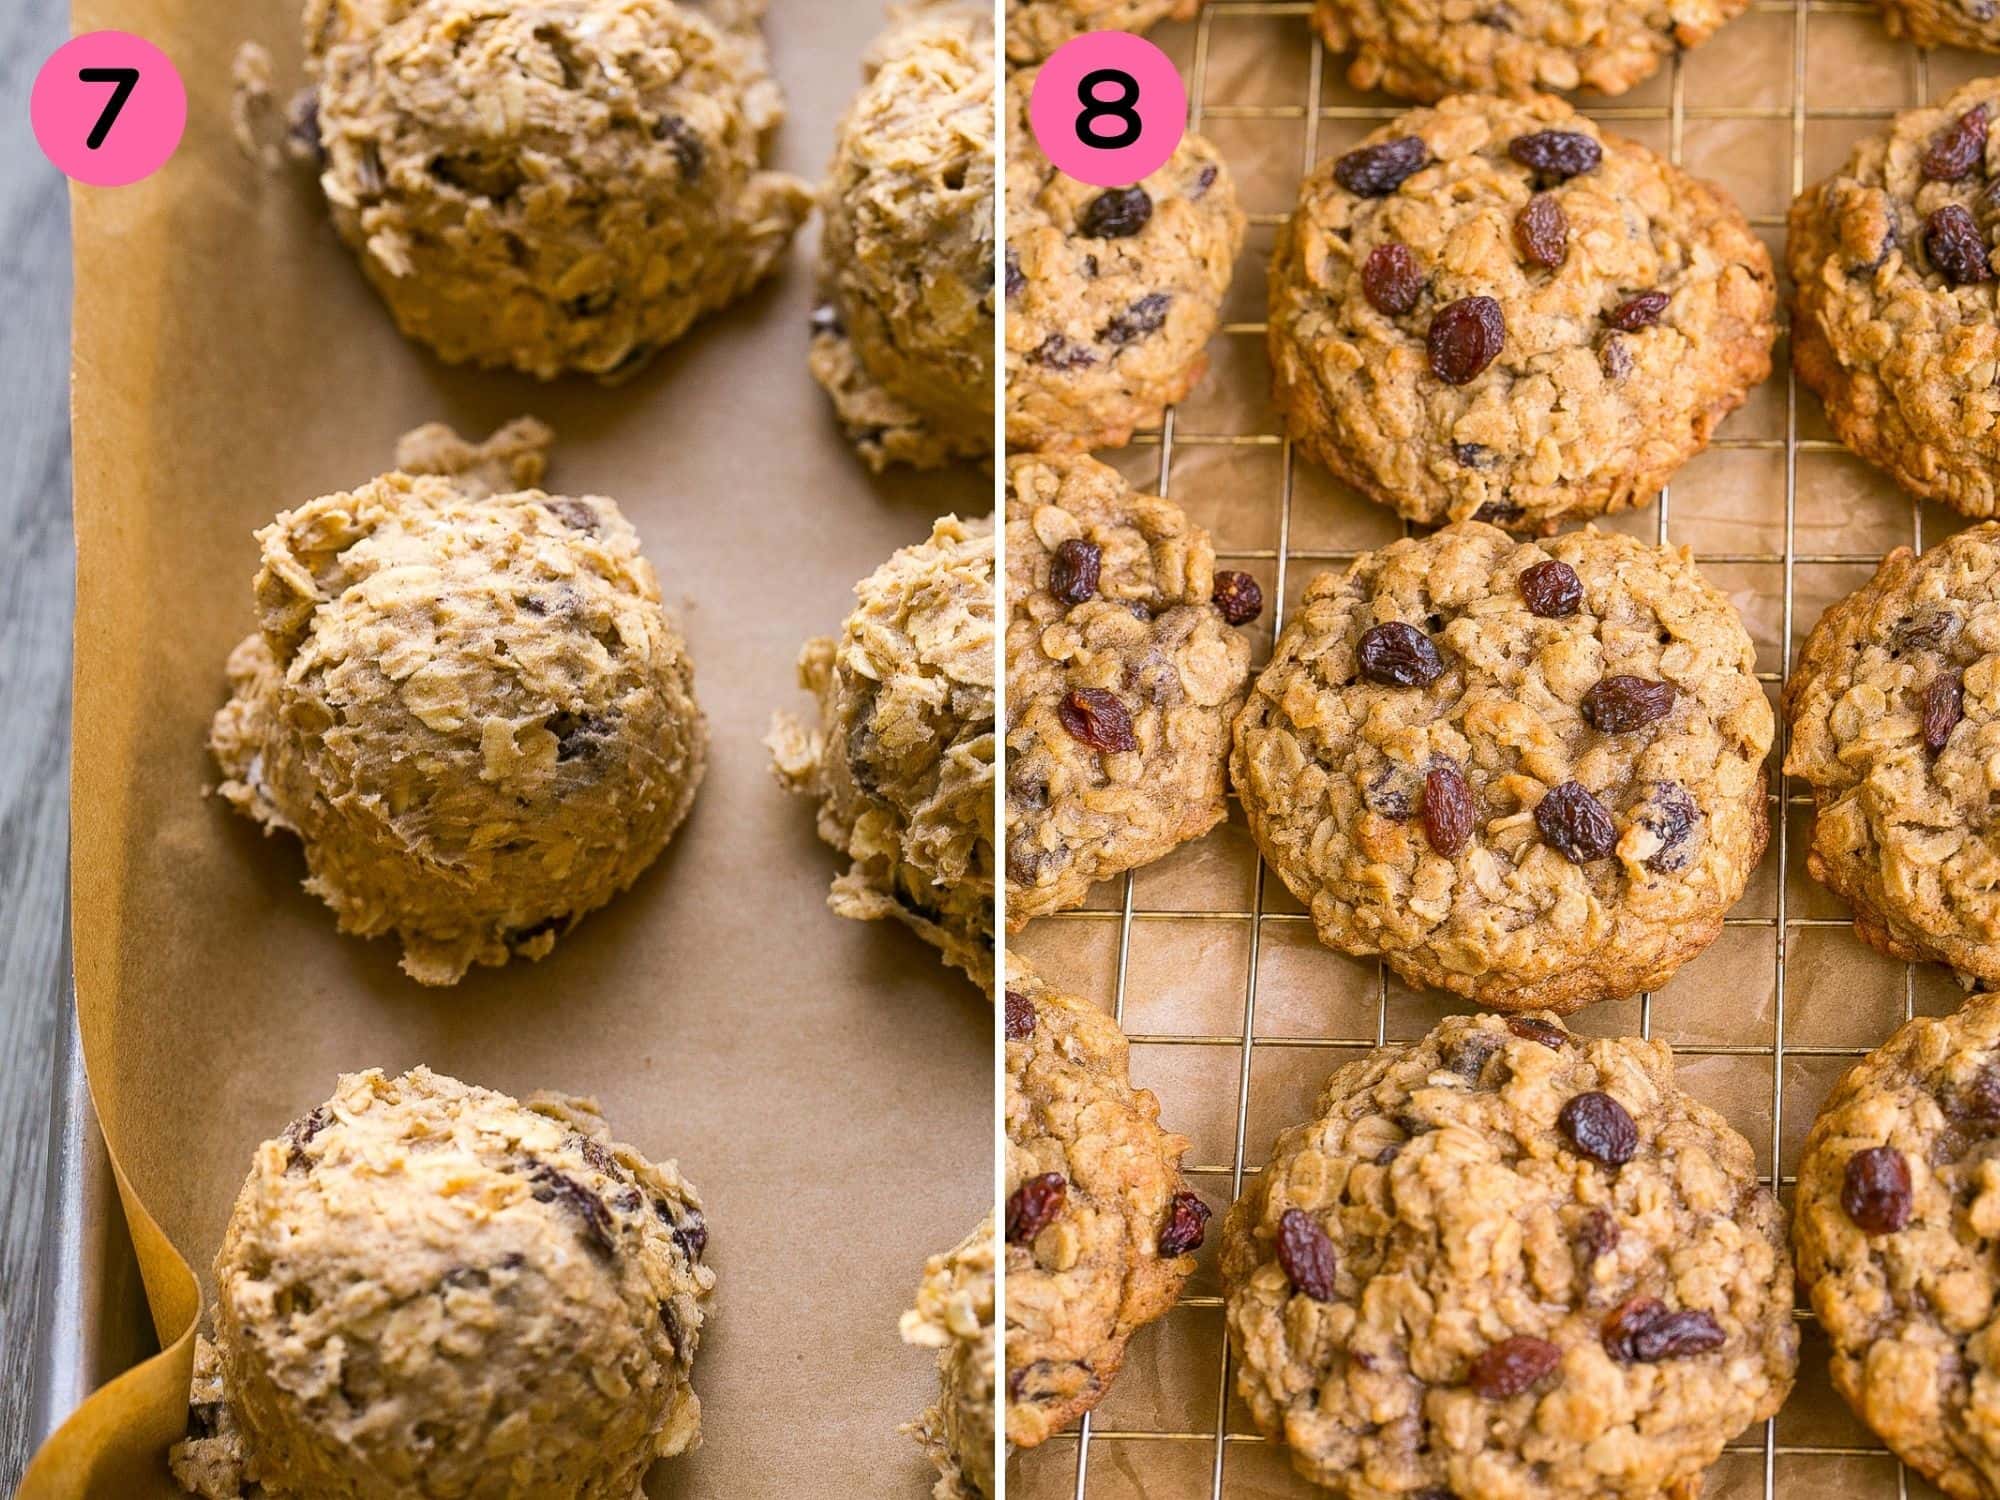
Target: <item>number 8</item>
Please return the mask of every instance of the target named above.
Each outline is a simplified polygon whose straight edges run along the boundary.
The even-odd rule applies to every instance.
[[[1083,108],[1077,122],[1078,138],[1092,148],[1108,150],[1130,146],[1141,138],[1143,123],[1136,109],[1139,93],[1138,81],[1129,73],[1116,68],[1104,68],[1087,73],[1078,84],[1078,99]],[[1095,122],[1105,118],[1120,120],[1122,128],[1115,134],[1100,134]],[[1105,102],[1095,97],[1095,90],[1102,85],[1115,85],[1120,91],[1115,101]]]

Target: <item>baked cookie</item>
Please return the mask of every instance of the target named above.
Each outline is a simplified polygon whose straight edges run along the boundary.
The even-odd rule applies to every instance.
[[[1913,1019],[1847,1074],[1826,1102],[1807,1139],[1799,1168],[1795,1237],[1799,1276],[1830,1344],[1832,1382],[1858,1415],[1910,1466],[1957,1500],[1990,1500],[2000,1492],[2000,1424],[1990,1398],[2000,1361],[1994,1333],[2000,1217],[2000,1173],[1996,1175],[1993,1142],[2000,1125],[2000,999],[1976,995],[1953,1017]]]
[[[1886,133],[1861,141],[1838,174],[1804,192],[1792,206],[1786,256],[1796,286],[1792,346],[1799,376],[1822,398],[1830,425],[1850,450],[1886,470],[1905,490],[1979,518],[2000,514],[2000,394],[1992,375],[2000,354],[1991,217],[1989,122],[2000,109],[2000,79],[1983,79],[1960,88],[1943,105],[1899,113]]]
[[[1005,375],[1006,441],[1011,453],[1124,446],[1135,429],[1158,426],[1167,407],[1184,398],[1206,368],[1206,344],[1215,330],[1246,225],[1227,166],[1209,141],[1190,131],[1166,165],[1134,186],[1104,190],[1058,173],[1036,144],[1027,115],[1036,72],[1029,70],[1008,79],[1007,243],[1004,276],[1007,311]]]
[[[1250,663],[1250,643],[1235,629],[1261,610],[1261,591],[1249,574],[1215,570],[1211,538],[1170,501],[1136,493],[1116,470],[1085,455],[1030,455],[1007,463],[1007,885],[1009,926],[1081,904],[1094,883],[1159,858],[1223,821],[1230,720],[1243,701]]]
[[[877,472],[895,461],[929,467],[992,453],[995,268],[993,76],[995,72],[991,9],[957,2],[903,12],[869,55],[867,84],[841,121],[830,177],[822,196],[825,226],[821,247],[821,304],[815,315],[809,367],[834,402],[838,418],[864,460]]]
[[[1470,521],[1393,545],[1312,580],[1235,724],[1232,778],[1262,853],[1311,915],[1322,943],[1355,956],[1380,956],[1411,985],[1447,990],[1489,1008],[1563,1011],[1656,988],[1714,939],[1766,846],[1766,760],[1775,728],[1749,637],[1730,601],[1703,578],[1688,553],[1586,528],[1537,545]]]
[[[199,1362],[189,1440],[173,1450],[172,1465],[186,1487],[215,1500],[255,1481],[262,1495],[340,1500],[401,1500],[416,1493],[630,1500],[653,1461],[700,1443],[700,1403],[689,1381],[716,1275],[701,1261],[708,1234],[697,1196],[672,1162],[658,1164],[611,1138],[593,1103],[545,1094],[518,1101],[419,1068],[396,1079],[374,1070],[342,1077],[332,1098],[258,1147],[217,1258],[214,1350]]]
[[[1142,32],[1161,19],[1187,20],[1194,18],[1202,0],[1006,0],[1006,48],[1010,65],[1039,63],[1068,42],[1088,32],[1110,30]]]
[[[298,149],[316,163],[335,225],[404,332],[450,362],[517,369],[546,379],[571,370],[608,378],[630,375],[702,315],[735,300],[771,271],[812,204],[807,184],[760,168],[766,145],[784,112],[756,24],[762,3],[703,4],[642,0],[311,0],[305,17],[312,93],[299,115]]]
[[[952,1251],[929,1260],[915,1307],[903,1315],[901,1330],[906,1342],[937,1349],[940,1397],[912,1429],[940,1471],[933,1500],[991,1500],[994,1495],[995,1399],[995,1227],[990,1216]]]
[[[1883,23],[1891,36],[1905,38],[1921,48],[1957,47],[1990,52],[2000,51],[2000,20],[1996,20],[1996,10],[1984,0],[1880,0]]]
[[[1671,1050],[1657,1041],[1577,1038],[1543,1017],[1452,1017],[1415,1045],[1382,1048],[1331,1076],[1308,1123],[1287,1130],[1224,1222],[1221,1266],[1238,1389],[1260,1430],[1287,1443],[1297,1472],[1351,1500],[1452,1495],[1551,1500],[1695,1500],[1704,1470],[1740,1430],[1777,1412],[1794,1380],[1798,1348],[1783,1212],[1759,1179],[1751,1147],[1725,1120],[1677,1087]]]
[[[1358,90],[1380,89],[1403,98],[1428,103],[1461,91],[1508,94],[1587,89],[1618,96],[1655,73],[1668,58],[1701,44],[1747,8],[1748,0],[1505,0],[1471,7],[1444,0],[1318,0],[1314,21],[1331,50],[1352,53],[1347,79]]]
[[[1899,960],[1945,962],[1968,980],[2000,985],[2000,831],[1991,806],[1989,769],[2000,746],[2000,523],[1989,522],[1950,537],[1916,556],[1903,547],[1890,554],[1867,585],[1826,612],[1808,639],[1783,695],[1790,736],[1785,771],[1812,787],[1816,813],[1807,870],[1853,906],[1856,932],[1865,942]]]
[[[994,540],[990,518],[969,522],[950,515],[936,522],[928,541],[902,549],[854,590],[858,600],[839,637],[809,640],[799,658],[799,683],[820,702],[816,726],[777,714],[767,741],[781,785],[818,799],[820,836],[852,861],[834,883],[828,904],[843,917],[901,920],[992,994],[994,979]]]
[[[550,496],[537,488],[550,433],[526,420],[475,446],[440,428],[419,429],[401,445],[399,471],[286,512],[258,533],[264,560],[253,586],[260,629],[237,647],[227,662],[232,698],[214,717],[209,744],[222,773],[221,797],[271,832],[298,836],[310,874],[305,886],[332,907],[344,933],[400,937],[405,972],[426,985],[453,985],[474,965],[543,957],[583,916],[627,888],[653,862],[686,815],[705,768],[706,723],[693,695],[693,669],[633,530],[612,499]]]
[[[1192,1269],[1211,1212],[1180,1175],[1188,1140],[1159,1128],[1157,1098],[1128,1082],[1128,1042],[1112,1020],[1086,1002],[1054,992],[1017,958],[1010,958],[1005,1008],[1006,1068],[1006,1437],[1013,1447],[1035,1447],[1097,1405],[1121,1367],[1129,1337],[1172,1307]]]
[[[1423,525],[1476,517],[1527,532],[1646,503],[1767,374],[1775,328],[1775,279],[1767,252],[1726,195],[1545,95],[1516,100],[1463,95],[1405,114],[1308,176],[1276,246],[1269,287],[1269,343],[1277,407],[1302,450],[1368,497]]]

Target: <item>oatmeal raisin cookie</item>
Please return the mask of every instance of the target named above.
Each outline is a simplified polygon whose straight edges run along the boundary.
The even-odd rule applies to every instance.
[[[902,1317],[902,1335],[907,1342],[936,1349],[941,1394],[912,1429],[940,1471],[933,1500],[992,1500],[996,1493],[994,1478],[996,1348],[994,1326],[996,1296],[994,1219],[991,1214],[952,1251],[929,1260],[915,1306]]]

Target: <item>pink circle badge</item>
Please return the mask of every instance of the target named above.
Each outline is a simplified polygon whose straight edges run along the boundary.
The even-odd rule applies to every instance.
[[[1118,31],[1100,31],[1081,36],[1063,46],[1039,69],[1030,102],[1030,123],[1041,150],[1061,172],[1095,187],[1132,185],[1160,168],[1172,157],[1186,130],[1187,96],[1179,71],[1160,48],[1138,36]]]
[[[139,36],[117,31],[99,31],[74,38],[56,51],[38,73],[30,96],[32,128],[44,154],[68,179],[102,188],[129,185],[153,174],[171,158],[183,136],[189,108],[184,84],[171,60],[159,49]]]

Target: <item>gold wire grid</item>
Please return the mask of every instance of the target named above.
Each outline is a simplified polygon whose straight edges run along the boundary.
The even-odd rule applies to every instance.
[[[1135,1339],[1125,1379],[1151,1388],[1135,1403],[1113,1396],[1073,1431],[1016,1460],[1008,1492],[1022,1500],[1180,1499],[1267,1500],[1323,1494],[1291,1475],[1283,1451],[1260,1436],[1231,1396],[1232,1374],[1211,1258],[1222,1213],[1256,1170],[1245,1151],[1268,1143],[1251,1132],[1258,1060],[1279,1051],[1308,1059],[1314,1079],[1370,1047],[1423,1034],[1435,1016],[1375,963],[1372,1032],[1259,1027],[1259,980],[1272,987],[1270,949],[1311,947],[1310,922],[1250,849],[1247,899],[1186,900],[1186,881],[1156,882],[1143,870],[1100,888],[1090,907],[1035,924],[1018,942],[1054,979],[1090,930],[1115,929],[1109,1002],[1133,1041],[1135,1081],[1161,1094],[1163,1123],[1178,1129],[1198,1087],[1167,1060],[1193,1052],[1210,1057],[1204,1093],[1233,1078],[1233,1129],[1225,1156],[1196,1141],[1185,1170],[1218,1213],[1201,1269],[1177,1309]],[[1769,994],[1707,1016],[1686,1033],[1670,1022],[1689,985],[1728,983],[1719,966],[1685,974],[1659,1005],[1689,1087],[1716,1103],[1759,1148],[1771,1183],[1789,1200],[1796,1147],[1827,1089],[1901,1018],[1949,1009],[1958,996],[1939,971],[1870,958],[1851,936],[1845,914],[1792,866],[1791,849],[1809,830],[1810,801],[1782,775],[1782,741],[1772,756],[1772,837],[1765,877],[1727,921],[1718,947],[1734,946],[1737,978],[1762,968]],[[1964,523],[1933,507],[1913,504],[1864,471],[1827,433],[1811,392],[1801,395],[1781,338],[1759,416],[1739,411],[1711,446],[1713,453],[1761,454],[1782,467],[1782,506],[1723,520],[1687,504],[1677,523],[1670,488],[1651,507],[1608,524],[1694,548],[1704,568],[1763,629],[1758,673],[1774,696],[1820,606],[1861,583],[1890,545],[1939,537]],[[1757,122],[1783,136],[1782,201],[1751,201],[1748,215],[1781,266],[1785,206],[1808,182],[1837,167],[1851,140],[1989,68],[1970,56],[1923,53],[1886,37],[1871,5],[1847,0],[1757,0],[1733,27],[1789,25],[1789,97],[1764,103],[1689,102],[1690,72],[1732,45],[1728,27],[1696,54],[1677,53],[1656,84],[1584,112],[1683,161],[1690,123]],[[1221,559],[1260,575],[1274,636],[1305,579],[1381,542],[1330,545],[1300,523],[1297,490],[1332,483],[1299,463],[1264,399],[1263,321],[1225,321],[1217,336],[1215,382],[1238,374],[1261,387],[1235,396],[1262,415],[1254,431],[1200,431],[1192,399],[1117,459],[1131,477],[1177,499],[1215,531]],[[1197,23],[1154,33],[1186,63],[1192,120],[1230,155],[1255,132],[1298,131],[1298,175],[1407,106],[1350,92],[1310,24],[1311,0],[1210,0]],[[1780,1415],[1738,1437],[1708,1478],[1709,1500],[1836,1496],[1935,1497],[1848,1414],[1825,1381],[1825,1350],[1806,1309],[1800,1389]],[[1193,924],[1243,931],[1239,1029],[1128,1024],[1133,944]],[[1175,490],[1175,460],[1207,450],[1234,469],[1276,456],[1275,542],[1248,543],[1203,513],[1218,484],[1213,467],[1185,495]],[[1234,27],[1304,56],[1305,91],[1295,99],[1234,99],[1211,65]],[[1654,996],[1627,1007],[1600,1007],[1570,1020],[1578,1029],[1655,1035]],[[1808,93],[1829,88],[1808,52],[1816,28],[1866,103],[1814,105]],[[1786,993],[1829,959],[1901,993],[1860,1003],[1848,982]],[[1239,287],[1260,268],[1284,205],[1252,202],[1250,246],[1238,268]],[[1833,549],[1799,549],[1802,500],[1814,508],[1813,538],[1829,530],[1820,508],[1849,506],[1864,524],[1834,526]],[[1206,1376],[1161,1351],[1177,1340],[1218,1350]],[[1802,1013],[1858,1010],[1854,1027],[1800,1024]],[[1802,615],[1796,608],[1802,569],[1815,577],[1817,604]],[[1370,509],[1363,500],[1316,495],[1299,504]],[[1292,1110],[1256,1109],[1287,1124],[1302,1117],[1308,1091]],[[1679,476],[1683,492],[1707,482],[1698,461]],[[1699,1074],[1709,1061],[1728,1069],[1733,1085]],[[1781,545],[1731,545],[1761,529]],[[1269,83],[1275,68],[1228,69]],[[1805,938],[1828,947],[1801,966]],[[1802,476],[1800,459],[1836,467]]]

